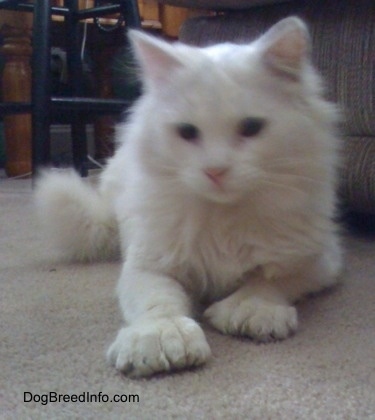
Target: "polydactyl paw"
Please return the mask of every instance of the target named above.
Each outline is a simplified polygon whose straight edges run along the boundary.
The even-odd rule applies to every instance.
[[[132,377],[148,376],[158,372],[168,371],[201,365],[210,357],[211,352],[202,329],[195,321],[187,317],[173,317],[175,318],[146,319],[135,323],[120,330],[116,339],[107,352],[108,359],[117,369]]]

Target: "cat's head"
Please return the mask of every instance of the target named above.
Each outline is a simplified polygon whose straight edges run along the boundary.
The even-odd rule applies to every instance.
[[[296,172],[300,178],[314,177],[313,167],[319,159],[325,142],[315,133],[329,131],[332,115],[331,110],[320,97],[319,81],[311,67],[309,58],[310,42],[307,28],[300,19],[292,17],[283,20],[273,27],[264,35],[250,44],[239,45],[226,43],[204,48],[198,48],[177,43],[170,44],[135,31],[130,34],[136,56],[140,64],[144,87],[144,95],[135,109],[134,122],[140,126],[138,140],[141,144],[143,164],[151,170],[169,177],[178,189],[190,191],[215,202],[232,203],[252,194],[253,190],[294,182],[286,178]]]

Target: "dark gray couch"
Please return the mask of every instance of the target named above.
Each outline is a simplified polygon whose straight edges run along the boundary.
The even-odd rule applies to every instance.
[[[206,0],[158,0],[162,3],[187,7],[220,10],[217,16],[190,19],[183,25],[180,35],[180,40],[189,44],[204,45],[222,41],[246,41],[254,38],[280,19],[289,15],[297,15],[308,21],[313,37],[313,59],[326,81],[328,98],[341,105],[344,112],[345,122],[342,127],[344,163],[341,172],[341,197],[350,210],[375,215],[375,5],[374,0],[227,0],[216,1]]]

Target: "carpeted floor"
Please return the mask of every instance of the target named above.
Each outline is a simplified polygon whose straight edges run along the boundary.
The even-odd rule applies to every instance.
[[[347,239],[347,269],[341,287],[299,304],[300,328],[295,336],[283,342],[260,345],[249,340],[227,337],[206,328],[213,355],[209,364],[200,369],[141,380],[131,380],[119,374],[105,362],[104,353],[122,323],[114,291],[120,264],[64,265],[54,261],[51,251],[46,249],[33,217],[31,181],[0,179],[0,308],[1,318],[0,419],[268,419],[375,419],[375,238],[351,237]],[[66,394],[65,401],[45,403],[45,393],[54,398],[58,394]],[[90,397],[98,402],[66,401],[75,398],[82,400]],[[124,402],[110,402],[121,393]]]

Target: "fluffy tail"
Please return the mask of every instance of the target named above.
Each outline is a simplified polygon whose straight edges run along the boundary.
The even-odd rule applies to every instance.
[[[70,260],[87,261],[108,259],[119,255],[119,237],[116,219],[110,205],[95,188],[72,171],[66,173],[50,171],[43,174],[39,179],[36,186],[35,198],[38,214],[51,244],[55,248],[66,258]]]

